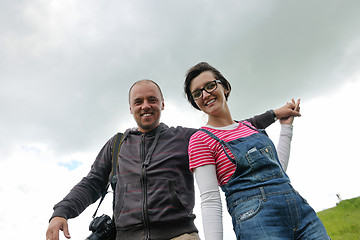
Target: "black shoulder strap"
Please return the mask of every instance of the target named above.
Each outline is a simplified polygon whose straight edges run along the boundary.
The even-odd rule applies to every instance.
[[[113,190],[114,191],[115,191],[115,187],[117,180],[117,170],[118,156],[120,149],[121,144],[123,140],[124,134],[118,132],[115,138],[112,155],[112,168],[110,180],[111,186]]]
[[[101,198],[97,208],[95,212],[92,217],[93,218],[95,217],[100,206],[105,197],[105,196],[108,192],[109,185],[111,185],[112,188],[114,192],[114,198],[115,196],[115,187],[117,180],[117,164],[118,156],[121,144],[123,140],[124,136],[125,135],[121,133],[117,133],[117,135],[116,135],[113,147],[112,156],[112,168],[110,180],[110,184],[108,183],[104,192]],[[114,200],[113,202],[113,209],[114,207]]]

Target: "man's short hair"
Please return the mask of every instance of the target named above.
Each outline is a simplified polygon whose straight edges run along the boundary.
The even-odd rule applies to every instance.
[[[144,80],[139,80],[132,84],[132,86],[130,87],[128,95],[129,95],[129,104],[130,102],[130,94],[133,87],[137,84],[145,82],[152,83],[157,86],[157,87],[159,90],[161,97],[162,101],[164,99],[163,96],[161,89],[157,83],[152,80],[148,79],[142,79]]]

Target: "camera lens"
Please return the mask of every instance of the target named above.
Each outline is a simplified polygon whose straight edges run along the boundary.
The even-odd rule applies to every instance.
[[[93,232],[86,240],[114,240],[116,235],[116,231],[115,226],[112,220],[109,216],[105,215],[101,216],[93,219],[89,226],[89,230]]]

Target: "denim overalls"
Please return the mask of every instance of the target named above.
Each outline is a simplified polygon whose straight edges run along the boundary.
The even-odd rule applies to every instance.
[[[234,230],[238,239],[313,239],[320,240],[329,238],[323,225],[315,212],[290,184],[290,181],[280,164],[274,144],[266,134],[264,130],[258,130],[243,123],[247,126],[258,132],[247,137],[235,139],[229,142],[225,142],[206,129],[200,129],[221,144],[225,153],[231,162],[236,165],[236,170],[227,184],[220,186],[225,193],[228,210],[232,218]],[[225,149],[229,149],[236,159],[231,158]]]

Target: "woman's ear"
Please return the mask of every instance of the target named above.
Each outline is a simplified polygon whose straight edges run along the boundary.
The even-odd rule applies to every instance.
[[[224,94],[227,101],[230,91],[229,90],[225,90],[225,93]]]

